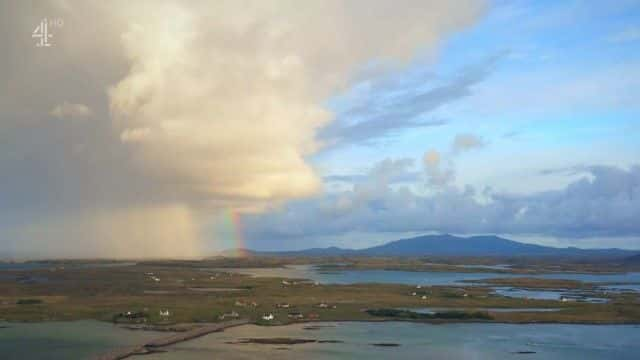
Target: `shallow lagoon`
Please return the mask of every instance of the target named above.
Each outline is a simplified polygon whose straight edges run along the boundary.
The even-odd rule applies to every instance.
[[[518,359],[524,356],[529,359],[635,359],[640,351],[640,326],[630,325],[490,324],[429,324],[394,322],[338,322],[263,327],[252,325],[240,326],[165,348],[166,352],[144,356],[145,359],[168,360],[195,360],[216,358],[227,359],[346,359],[360,358],[379,359],[399,358],[406,359]],[[126,330],[110,324],[93,321],[26,323],[0,323],[0,353],[3,359],[82,359],[91,358],[115,348],[142,344],[154,338],[166,336],[167,333]],[[315,343],[288,345],[239,344],[233,342],[248,338],[277,338],[275,337],[339,341],[335,343]],[[377,347],[373,343],[395,343],[398,347]]]
[[[320,271],[312,265],[292,265],[279,268],[247,268],[219,269],[225,271],[236,272],[259,277],[279,277],[305,279],[327,284],[375,283],[396,283],[414,285],[465,285],[464,280],[483,280],[493,278],[529,277],[551,279],[564,279],[588,282],[615,283],[621,284],[628,283],[640,283],[640,272],[612,274],[553,273],[528,275],[516,274],[484,272],[429,272],[382,270],[355,270],[333,271]]]
[[[588,293],[578,292],[580,291],[557,290],[522,289],[511,287],[493,287],[494,293],[502,296],[509,297],[530,299],[543,300],[557,300],[566,299],[570,301],[574,301],[594,303],[607,303],[607,299],[588,295]]]
[[[170,347],[168,352],[146,356],[145,359],[166,360],[182,359],[187,360],[209,359],[213,356],[223,359],[427,359],[596,359],[636,359],[640,349],[640,326],[552,325],[464,324],[437,325],[395,322],[373,323],[348,322],[344,323],[324,323],[312,330],[305,330],[309,325],[300,324],[278,327],[260,327],[251,325],[234,328]],[[291,345],[228,344],[246,338],[271,338],[276,337],[345,341],[343,343],[315,343]],[[376,347],[371,343],[398,343],[399,347]],[[527,354],[518,354],[518,352],[536,352]]]
[[[563,310],[558,308],[457,308],[435,307],[425,307],[421,308],[399,308],[402,310],[406,310],[418,313],[429,314],[434,314],[439,312],[462,311],[483,311],[499,313],[526,312],[554,312]]]
[[[640,292],[640,284],[615,284],[611,285],[604,285],[599,287],[604,291],[607,291],[616,293],[635,292]]]
[[[71,322],[12,323],[0,322],[0,358],[8,360],[43,359],[83,359],[95,356],[116,348],[140,344],[167,333],[127,330],[111,324],[97,321],[75,321]]]

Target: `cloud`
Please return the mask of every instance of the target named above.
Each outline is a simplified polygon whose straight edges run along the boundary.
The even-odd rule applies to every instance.
[[[83,104],[78,104],[70,103],[65,101],[61,104],[56,106],[51,110],[49,114],[59,119],[85,119],[91,116],[92,112],[90,108]]]
[[[351,125],[339,125],[335,127],[330,127],[322,133],[329,146],[334,146],[360,144],[368,144],[385,137],[395,135],[397,132],[414,128],[422,128],[446,125],[448,121],[440,119],[436,120],[417,120],[410,117],[401,117],[396,119],[392,119],[379,117],[371,120],[358,123]]]
[[[439,79],[430,73],[420,73],[414,78],[395,82],[387,76],[377,80],[365,81],[367,91],[355,95],[354,105],[338,112],[336,121],[324,128],[320,136],[329,144],[335,146],[367,143],[394,135],[403,130],[444,125],[449,121],[439,118],[434,118],[433,113],[440,108],[471,95],[473,87],[488,77],[495,67],[498,61],[507,54],[501,53],[464,68],[451,78]]]
[[[151,129],[147,127],[142,128],[124,129],[120,135],[120,139],[123,143],[132,142],[142,142],[151,135]]]
[[[462,152],[486,146],[486,142],[481,138],[468,132],[467,134],[458,134],[453,140],[450,147],[450,151],[444,153],[432,148],[425,152],[422,158],[422,171],[413,171],[414,160],[410,158],[394,159],[385,159],[377,163],[365,174],[350,174],[346,175],[336,174],[324,177],[325,182],[339,182],[356,184],[377,183],[384,185],[407,183],[413,183],[425,181],[429,187],[440,188],[451,185],[455,179],[455,158]]]
[[[343,175],[341,174],[325,176],[324,179],[325,182],[332,182],[359,183],[374,182],[384,184],[394,184],[412,182],[420,180],[421,176],[420,172],[413,170],[414,164],[414,160],[409,158],[403,158],[401,159],[386,159],[377,163],[365,174],[355,174]]]
[[[452,149],[453,153],[459,153],[470,150],[484,147],[486,144],[483,139],[473,134],[458,134],[454,139],[452,145]]]
[[[206,225],[206,219],[223,211],[259,212],[294,199],[317,195],[322,182],[307,159],[324,146],[317,133],[335,118],[327,103],[330,98],[350,87],[359,71],[371,62],[380,61],[394,68],[406,65],[416,53],[433,53],[442,39],[474,23],[484,7],[472,0],[458,2],[403,1],[401,5],[384,1],[311,1],[301,7],[294,1],[252,2],[180,2],[128,1],[73,3],[61,7],[58,2],[40,2],[36,5],[11,4],[9,21],[0,23],[0,44],[8,55],[0,59],[0,76],[10,85],[1,88],[0,159],[0,227],[11,230],[11,239],[1,239],[29,250],[68,249],[94,239],[104,245],[112,241],[109,228],[120,228],[118,236],[133,241],[128,254],[132,256],[153,256],[167,253],[142,240],[144,234],[155,238],[155,225],[175,239],[175,245],[196,249],[202,238],[198,229]],[[65,19],[65,27],[55,29],[55,45],[43,50],[19,35],[39,18],[54,14]],[[52,125],[39,120],[49,113],[62,117],[83,115],[83,106],[90,110],[92,121],[81,127],[63,121]],[[120,256],[122,252],[89,241],[96,254]],[[65,99],[80,99],[86,105],[62,103]],[[51,104],[61,104],[59,110],[50,111]],[[29,237],[29,242],[13,241]]]
[[[423,164],[427,182],[428,185],[439,188],[451,185],[455,179],[455,158],[463,152],[479,148],[486,146],[485,140],[473,134],[466,133],[456,135],[452,142],[448,153],[442,153],[434,149],[428,150],[423,156]]]
[[[446,164],[443,164],[443,155],[436,150],[432,150],[426,151],[423,157],[423,162],[425,173],[427,177],[427,183],[432,186],[441,187],[448,185],[455,179],[455,173],[450,163]]]
[[[413,232],[494,233],[524,235],[560,236],[574,239],[601,237],[640,237],[640,224],[637,220],[640,216],[640,165],[627,169],[605,166],[584,167],[584,176],[560,190],[541,192],[525,195],[497,193],[484,189],[481,202],[478,191],[470,186],[462,188],[448,187],[431,195],[420,195],[405,187],[378,187],[375,192],[358,187],[321,198],[294,202],[278,212],[252,216],[247,228],[252,238],[268,239],[281,248],[301,237],[324,237],[342,235],[352,232],[381,233],[402,233]],[[440,162],[434,152],[430,154],[428,162],[433,165]]]
[[[447,5],[428,5],[415,8],[393,7],[393,13],[385,2],[366,4],[369,11],[363,13],[341,2],[309,5],[301,12],[285,7],[276,9],[263,5],[241,9],[235,6],[218,8],[214,6],[194,9],[176,5],[157,9],[158,16],[136,17],[136,24],[123,34],[124,45],[131,63],[130,73],[110,90],[111,110],[115,117],[116,128],[123,128],[123,139],[129,128],[145,129],[143,142],[131,149],[137,166],[163,181],[178,181],[202,197],[254,200],[259,208],[262,201],[278,201],[312,195],[320,189],[320,181],[304,159],[320,149],[314,133],[331,122],[332,114],[322,104],[327,97],[345,86],[358,65],[377,57],[399,62],[407,58],[416,50],[432,44],[433,38],[447,33],[450,25],[431,15],[432,10],[454,11]],[[397,42],[388,35],[404,29],[403,41]],[[376,15],[384,14],[390,21],[380,24]],[[209,30],[210,15],[216,19],[216,27]],[[456,12],[455,17],[465,18],[470,15]],[[333,22],[331,31],[327,31],[327,19]],[[433,19],[428,24],[418,15]],[[357,129],[360,134],[366,133],[366,129]]]
[[[109,209],[86,212],[75,212],[70,216],[56,216],[44,218],[36,218],[23,226],[5,228],[7,237],[3,249],[14,250],[18,253],[28,250],[29,256],[70,258],[99,256],[124,258],[157,257],[188,258],[202,256],[202,247],[200,249],[198,220],[188,207],[180,206],[156,207],[147,206],[143,208]]]

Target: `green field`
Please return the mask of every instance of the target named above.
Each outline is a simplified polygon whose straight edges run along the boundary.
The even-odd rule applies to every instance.
[[[78,267],[78,262],[51,262],[44,268],[20,271],[4,271],[0,279],[0,320],[13,321],[39,321],[93,319],[148,326],[168,326],[229,320],[232,313],[259,324],[273,325],[304,321],[360,320],[373,321],[392,319],[435,322],[450,321],[545,322],[584,323],[640,323],[640,303],[637,295],[608,293],[598,295],[610,299],[606,304],[519,299],[493,295],[490,288],[471,283],[464,287],[433,286],[417,289],[413,286],[388,284],[321,285],[300,279],[295,281],[276,278],[255,278],[223,271],[220,267],[265,266],[278,266],[288,263],[302,263],[302,259],[225,259],[201,261],[168,261],[143,262],[128,266]],[[465,316],[408,318],[389,313],[372,315],[370,309],[418,308],[423,307],[448,308],[452,311],[473,312],[477,309],[490,308],[552,308],[561,310],[552,312],[491,312],[488,317]],[[519,278],[491,280],[495,284],[537,289],[558,288],[592,290],[592,285],[575,281],[535,279]],[[274,314],[274,320],[261,320],[263,314]],[[169,310],[169,316],[160,316],[160,310]],[[138,315],[129,317],[120,315],[128,312]]]

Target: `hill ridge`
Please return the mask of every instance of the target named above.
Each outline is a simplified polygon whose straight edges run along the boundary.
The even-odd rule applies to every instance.
[[[622,257],[640,255],[640,251],[613,248],[591,249],[585,249],[574,247],[567,247],[561,248],[520,242],[493,235],[483,235],[464,237],[447,234],[439,234],[437,235],[424,235],[396,240],[380,245],[362,249],[354,249],[342,248],[334,246],[322,248],[313,248],[301,250],[281,251],[249,251],[255,255],[311,256],[460,256],[494,256],[498,257],[519,256],[582,256],[605,257]]]

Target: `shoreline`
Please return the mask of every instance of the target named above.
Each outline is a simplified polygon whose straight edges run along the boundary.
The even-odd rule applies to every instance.
[[[42,320],[33,321],[29,320],[12,320],[0,319],[0,324],[33,324],[53,322],[61,322],[94,321],[111,324],[126,330],[133,331],[172,332],[181,333],[205,326],[216,325],[220,325],[236,321],[245,321],[242,325],[252,324],[265,327],[276,326],[283,326],[299,324],[327,323],[336,322],[405,322],[435,324],[454,323],[481,323],[508,324],[517,325],[540,324],[575,325],[640,325],[640,321],[605,321],[579,321],[541,320],[515,321],[480,320],[468,319],[470,320],[453,319],[426,319],[418,320],[386,318],[376,319],[344,319],[295,321],[283,324],[258,324],[247,319],[232,320],[228,322],[179,323],[164,325],[145,325],[143,326],[124,323],[114,323],[110,321],[92,318],[82,318],[80,319],[64,319]],[[192,328],[187,330],[170,330],[175,327],[179,327]],[[451,307],[451,311],[456,311],[461,309]]]
[[[220,323],[207,323],[195,328],[167,336],[157,338],[140,345],[136,345],[127,347],[114,349],[108,352],[93,358],[95,360],[120,360],[128,358],[135,355],[144,355],[159,352],[164,352],[161,348],[188,341],[216,332],[221,332],[228,328],[249,325],[254,325],[266,327],[273,327],[297,325],[340,323],[373,323],[400,322],[435,325],[458,324],[498,324],[521,325],[573,325],[596,326],[609,326],[613,325],[628,326],[639,326],[640,322],[567,322],[545,321],[510,322],[467,320],[418,320],[396,319],[347,320],[315,321],[307,321],[293,322],[285,324],[259,325],[246,319],[241,319]],[[152,331],[161,332],[160,327],[152,328],[141,328],[135,329],[120,326],[124,329],[132,331]],[[183,326],[194,326],[191,324],[175,324],[176,327]]]
[[[141,355],[159,352],[159,348],[190,340],[215,332],[223,331],[224,329],[248,324],[250,323],[248,319],[242,320],[234,320],[223,323],[211,323],[183,332],[179,332],[170,336],[160,337],[149,341],[141,345],[136,345],[128,347],[114,349],[107,353],[98,356],[93,359],[98,360],[121,360],[136,355]]]

